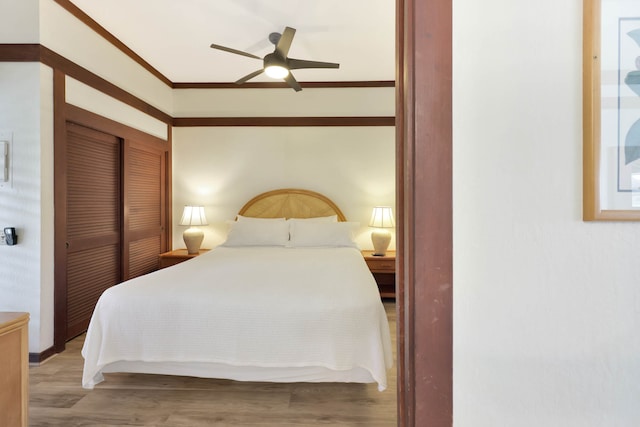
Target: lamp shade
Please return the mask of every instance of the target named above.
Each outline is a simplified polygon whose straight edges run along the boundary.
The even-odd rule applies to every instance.
[[[197,226],[204,225],[208,225],[205,214],[204,207],[202,206],[185,206],[183,212],[179,225]]]
[[[381,228],[391,228],[395,227],[395,224],[391,207],[387,206],[377,206],[373,208],[371,219],[369,225],[370,227]]]
[[[203,206],[185,206],[184,208],[182,217],[179,224],[189,226],[189,228],[183,232],[183,238],[189,254],[199,254],[200,246],[204,238],[204,234],[202,230],[198,229],[197,226],[208,225]]]
[[[391,240],[391,233],[385,228],[393,228],[395,225],[392,212],[392,208],[388,206],[375,206],[373,210],[369,226],[377,229],[371,233],[371,237],[374,248],[373,256],[385,256],[386,252]]]

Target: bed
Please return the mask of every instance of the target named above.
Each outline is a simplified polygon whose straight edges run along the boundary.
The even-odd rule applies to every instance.
[[[323,195],[306,190],[284,189],[258,195],[241,208],[224,244],[188,261],[124,282],[105,291],[96,305],[87,333],[82,351],[84,362],[82,386],[90,390],[105,379],[103,373],[126,372],[189,376],[247,381],[290,382],[343,382],[376,383],[380,392],[387,387],[386,372],[392,365],[392,352],[388,321],[374,280],[348,231],[352,226],[334,203]]]

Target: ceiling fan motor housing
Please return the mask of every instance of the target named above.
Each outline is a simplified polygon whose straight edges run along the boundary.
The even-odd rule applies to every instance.
[[[288,68],[288,62],[285,57],[284,59],[276,53],[274,52],[275,53],[270,53],[266,55],[263,59],[263,64],[265,69],[266,68],[270,66],[278,66],[289,69]]]
[[[268,39],[273,45],[277,45],[277,44],[281,37],[281,33],[275,32],[273,32],[269,34]]]

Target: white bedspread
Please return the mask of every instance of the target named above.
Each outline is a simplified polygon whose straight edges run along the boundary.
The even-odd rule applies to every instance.
[[[392,352],[387,318],[375,282],[358,250],[353,248],[219,248],[188,261],[123,283],[106,290],[99,300],[90,323],[82,352],[84,359],[83,388],[92,388],[103,379],[102,372],[121,363],[135,363],[227,366],[236,370],[240,368],[319,368],[337,372],[353,370],[366,372],[382,391],[386,388],[386,372],[392,365]],[[199,372],[199,376],[246,379],[229,374],[221,376],[219,368],[210,374]],[[285,381],[287,376],[273,380]]]

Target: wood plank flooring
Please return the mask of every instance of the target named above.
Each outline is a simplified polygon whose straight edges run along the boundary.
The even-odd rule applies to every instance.
[[[106,380],[93,390],[86,390],[81,387],[83,360],[80,354],[84,336],[67,343],[67,349],[39,366],[30,366],[29,426],[177,426],[197,427],[202,426],[352,426],[385,427],[396,426],[396,365],[388,371],[388,389],[378,393],[376,384],[320,383],[263,383],[142,374],[105,374]],[[396,316],[394,302],[384,302],[389,319],[394,349],[396,345]]]

